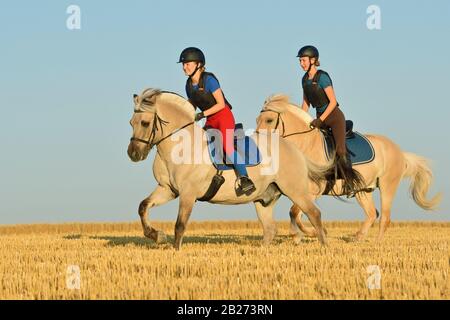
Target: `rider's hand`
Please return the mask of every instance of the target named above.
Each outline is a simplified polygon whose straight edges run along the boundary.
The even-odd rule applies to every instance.
[[[195,115],[195,121],[199,121],[205,117],[204,113],[202,112],[198,113]]]
[[[320,129],[323,125],[323,123],[321,119],[320,118],[316,118],[318,119],[314,119],[310,124],[311,129],[312,128],[316,128]]]

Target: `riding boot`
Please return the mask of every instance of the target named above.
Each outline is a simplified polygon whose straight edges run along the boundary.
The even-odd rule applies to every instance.
[[[237,177],[237,181],[240,187],[240,188],[244,194],[249,195],[255,191],[256,191],[256,187],[252,181],[249,177],[247,172],[244,159],[243,159],[239,153],[235,150],[233,153],[233,167]]]
[[[352,165],[351,161],[350,156],[347,152],[347,154],[343,156],[337,156],[338,169],[342,179],[343,179],[343,193],[349,197],[353,197],[357,192],[363,189],[363,183],[362,176],[352,168]]]

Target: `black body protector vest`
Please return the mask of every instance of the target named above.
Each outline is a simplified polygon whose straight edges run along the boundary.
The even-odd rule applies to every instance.
[[[186,83],[186,91],[191,102],[194,106],[199,108],[203,112],[209,109],[217,103],[212,93],[206,92],[204,87],[206,78],[208,75],[211,76],[218,81],[214,74],[206,72],[203,72],[199,80],[198,89],[194,89],[191,78],[188,79]],[[231,109],[233,109],[231,105],[224,96],[225,104]]]
[[[321,75],[322,74],[329,75],[324,71],[318,69],[312,80],[312,82],[307,84],[308,77],[308,72],[306,72],[302,79],[302,84],[304,95],[314,108],[319,108],[329,103],[330,102],[326,94],[324,89],[320,87],[318,83]],[[336,105],[339,106],[339,104]],[[331,77],[330,80],[331,82]]]

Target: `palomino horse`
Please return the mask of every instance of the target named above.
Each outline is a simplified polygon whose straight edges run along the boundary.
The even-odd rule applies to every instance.
[[[364,135],[372,143],[375,153],[374,160],[365,164],[355,165],[354,169],[358,171],[364,179],[366,187],[355,195],[358,202],[365,211],[367,218],[355,236],[356,240],[362,240],[378,216],[378,212],[375,207],[371,191],[378,187],[381,195],[381,215],[378,238],[378,242],[382,240],[384,233],[390,222],[391,210],[391,205],[398,187],[402,178],[408,177],[412,179],[410,190],[412,197],[417,205],[426,210],[432,210],[440,201],[440,193],[428,201],[426,196],[432,181],[432,173],[426,159],[412,153],[404,152],[394,143],[389,139],[380,135]],[[324,150],[321,131],[310,129],[309,125],[312,120],[311,116],[296,105],[289,102],[289,98],[284,95],[273,95],[266,100],[261,113],[257,119],[257,130],[270,129],[281,132],[281,136],[290,141],[312,161],[318,164],[327,162]],[[298,227],[308,235],[315,236],[315,230],[304,226],[301,221],[301,209],[294,204],[290,211],[292,236],[299,237]],[[341,194],[341,183],[338,179],[333,191],[337,194]],[[324,184],[320,192],[314,196],[319,197],[325,189]]]
[[[128,155],[133,162],[145,160],[153,146],[158,147],[153,166],[153,172],[158,185],[154,191],[140,203],[139,210],[144,235],[158,242],[165,241],[166,237],[164,233],[151,227],[147,219],[149,209],[179,197],[179,210],[175,228],[175,248],[180,249],[186,226],[195,202],[204,195],[217,171],[208,157],[199,163],[195,161],[187,161],[180,163],[174,160],[175,151],[179,151],[180,142],[168,138],[178,132],[187,133],[190,138],[200,134],[200,140],[189,139],[189,148],[182,150],[184,156],[195,158],[195,144],[200,144],[202,155],[207,148],[205,131],[193,122],[195,108],[184,98],[171,92],[163,92],[156,89],[147,89],[140,96],[134,95],[134,113],[130,123],[133,128],[133,136],[128,147]],[[223,171],[225,181],[214,197],[208,202],[226,204],[238,204],[254,202],[259,219],[262,224],[264,232],[263,242],[267,244],[272,241],[276,233],[276,227],[272,215],[273,207],[281,194],[285,195],[305,212],[316,231],[320,242],[324,245],[326,241],[321,219],[321,213],[314,203],[311,189],[312,181],[320,186],[333,164],[318,166],[307,160],[295,146],[276,135],[265,135],[266,142],[272,146],[272,139],[277,139],[279,153],[275,155],[270,149],[263,157],[270,158],[272,166],[276,155],[280,161],[277,172],[262,172],[263,163],[248,168],[248,172],[257,190],[250,195],[237,196],[235,189],[235,178],[233,170]],[[260,149],[264,147],[258,138],[261,134],[254,134],[252,137]]]

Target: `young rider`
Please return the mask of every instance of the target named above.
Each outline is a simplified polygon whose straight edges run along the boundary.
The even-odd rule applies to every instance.
[[[244,161],[240,154],[234,148],[234,138],[235,120],[232,111],[232,107],[225,97],[222,91],[218,80],[214,74],[205,71],[205,57],[203,53],[200,49],[194,47],[190,47],[183,50],[180,56],[179,63],[183,63],[183,71],[188,78],[186,84],[186,93],[191,103],[202,112],[197,113],[194,121],[198,121],[206,117],[205,127],[217,129],[221,132],[223,148],[226,156],[233,164],[241,190],[248,195],[256,190],[254,184],[248,175]]]
[[[336,149],[336,160],[337,166],[344,180],[344,194],[353,194],[361,185],[361,176],[352,169],[351,161],[348,154],[345,141],[346,128],[345,117],[337,102],[331,79],[327,72],[316,68],[320,66],[319,57],[319,51],[313,46],[308,45],[300,49],[297,56],[300,62],[301,68],[306,72],[302,78],[303,98],[302,109],[307,112],[311,104],[316,110],[316,118],[310,123],[311,127],[320,128],[330,127],[335,141]]]

